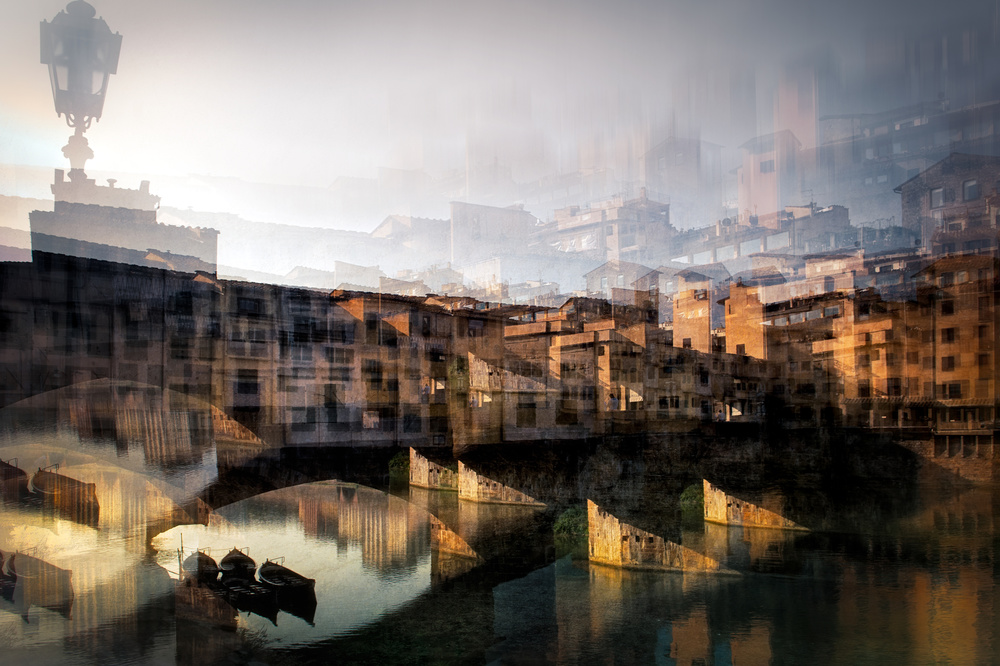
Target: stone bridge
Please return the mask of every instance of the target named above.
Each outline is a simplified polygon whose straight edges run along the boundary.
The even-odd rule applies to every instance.
[[[123,503],[121,476],[133,479],[129,488],[142,487],[146,541],[179,524],[209,524],[218,508],[273,490],[316,481],[337,480],[397,494],[428,512],[433,546],[439,556],[441,581],[476,569],[520,575],[553,559],[552,523],[574,506],[587,516],[591,560],[615,566],[675,570],[719,571],[727,548],[729,528],[772,527],[749,548],[764,552],[807,532],[857,532],[876,528],[883,512],[894,511],[916,492],[920,465],[905,449],[869,436],[831,437],[764,438],[760,432],[735,430],[711,437],[692,435],[633,436],[564,442],[471,447],[459,452],[413,448],[332,446],[295,448],[272,446],[213,406],[183,394],[131,382],[97,380],[37,395],[0,411],[0,458],[18,458],[25,473],[57,463],[66,474],[98,485],[98,496],[110,505]],[[389,461],[404,452],[409,462],[409,476],[391,479]],[[684,493],[704,500],[694,523],[682,504]]]

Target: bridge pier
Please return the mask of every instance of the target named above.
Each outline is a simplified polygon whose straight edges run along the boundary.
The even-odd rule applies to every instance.
[[[732,574],[736,572],[723,566],[719,561],[676,543],[669,541],[625,523],[601,508],[594,501],[588,500],[589,557],[591,562],[624,568],[690,572],[706,572]]]
[[[432,461],[417,452],[414,448],[410,447],[409,452],[409,484],[417,487],[436,490],[457,491],[459,486],[458,481],[458,476],[456,472]]]
[[[703,480],[704,496],[704,517],[705,521],[727,525],[731,525],[774,528],[791,530],[808,531],[808,529],[786,518],[778,513],[729,495],[714,486],[708,480]]]
[[[545,507],[545,504],[526,494],[477,473],[460,461],[458,467],[459,499],[477,502],[508,504],[527,506]]]

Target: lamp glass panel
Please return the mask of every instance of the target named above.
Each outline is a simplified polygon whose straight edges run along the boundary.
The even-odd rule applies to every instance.
[[[57,89],[64,92],[68,90],[68,67],[63,64],[56,64],[54,68]]]

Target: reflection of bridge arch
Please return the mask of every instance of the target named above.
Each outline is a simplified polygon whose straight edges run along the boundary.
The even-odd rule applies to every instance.
[[[131,501],[130,513],[150,511],[145,529],[149,538],[178,524],[207,523],[215,509],[267,492],[312,481],[335,480],[388,488],[388,458],[393,451],[334,447],[284,451],[272,446],[211,403],[185,394],[138,382],[98,379],[52,390],[27,398],[0,410],[0,458],[16,458],[28,476],[40,468],[60,463],[68,478],[88,483],[96,480],[103,505],[117,507],[109,516]],[[434,530],[453,551],[475,557],[474,551],[458,538],[452,538],[443,522]],[[135,496],[130,501],[120,497],[122,487],[129,487]],[[116,476],[128,480],[116,484]]]
[[[141,494],[155,504],[170,504],[173,508],[160,507],[148,516],[149,527],[157,526],[150,535],[182,522],[205,522],[212,509],[199,497],[219,474],[218,469],[261,457],[271,447],[243,425],[236,422],[212,404],[185,394],[138,382],[98,379],[55,389],[21,400],[0,410],[0,454],[5,459],[18,458],[19,467],[30,477],[39,468],[60,464],[67,478],[82,482],[86,476],[99,476],[98,494],[103,496],[105,505],[122,506],[120,491],[111,491],[116,479],[144,478],[145,484]],[[69,474],[67,468],[87,467]]]
[[[350,544],[360,550],[362,562],[370,569],[390,575],[394,569],[413,567],[420,557],[432,552],[433,580],[440,582],[466,572],[483,561],[463,538],[449,528],[425,506],[382,490],[358,484],[331,480],[305,483],[256,494],[218,509],[221,518],[204,528],[180,527],[161,536],[157,542],[157,550],[168,555],[180,547],[179,533],[187,533],[182,542],[186,548],[206,548],[223,553],[231,547],[234,537],[261,556],[275,557],[273,540],[280,540],[291,522],[311,541],[337,543],[337,551]],[[285,516],[285,526],[271,524],[275,516]],[[253,534],[241,535],[244,526]]]
[[[102,378],[83,382],[46,391],[14,403],[0,410],[0,426],[46,426],[63,421],[78,430],[82,436],[99,436],[110,431],[117,435],[138,437],[157,434],[158,429],[171,429],[166,414],[188,414],[187,423],[182,424],[196,434],[209,429],[213,437],[258,448],[267,448],[267,444],[247,427],[228,416],[222,409],[200,398],[158,386],[132,381]]]

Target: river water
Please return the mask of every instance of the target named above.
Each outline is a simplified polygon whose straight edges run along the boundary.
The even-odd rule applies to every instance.
[[[248,495],[214,511],[194,500],[199,490],[220,483],[220,454],[212,444],[185,443],[184,456],[171,455],[140,441],[81,429],[78,422],[60,417],[50,424],[8,420],[0,433],[0,457],[31,474],[43,466],[93,487],[96,506],[85,511],[6,483],[0,515],[0,552],[13,558],[19,577],[0,597],[0,646],[4,663],[346,663],[773,664],[1000,663],[996,516],[1000,498],[997,488],[920,479],[896,492],[897,479],[829,488],[838,480],[811,473],[794,480],[799,495],[821,497],[812,512],[844,511],[810,532],[709,524],[678,508],[677,493],[697,479],[688,468],[672,476],[640,449],[588,456],[589,470],[561,483],[548,507],[481,504],[458,499],[457,493],[410,488],[405,482],[371,488],[346,480],[305,483]],[[552,526],[567,509],[584,508],[589,498],[620,518],[719,561],[730,573],[667,572],[622,569],[587,562],[587,538],[555,538]],[[218,560],[235,547],[258,561],[282,558],[284,565],[315,581],[315,606],[239,610],[209,591],[199,597],[185,590],[181,560],[198,549]],[[857,499],[867,486],[878,501]]]

